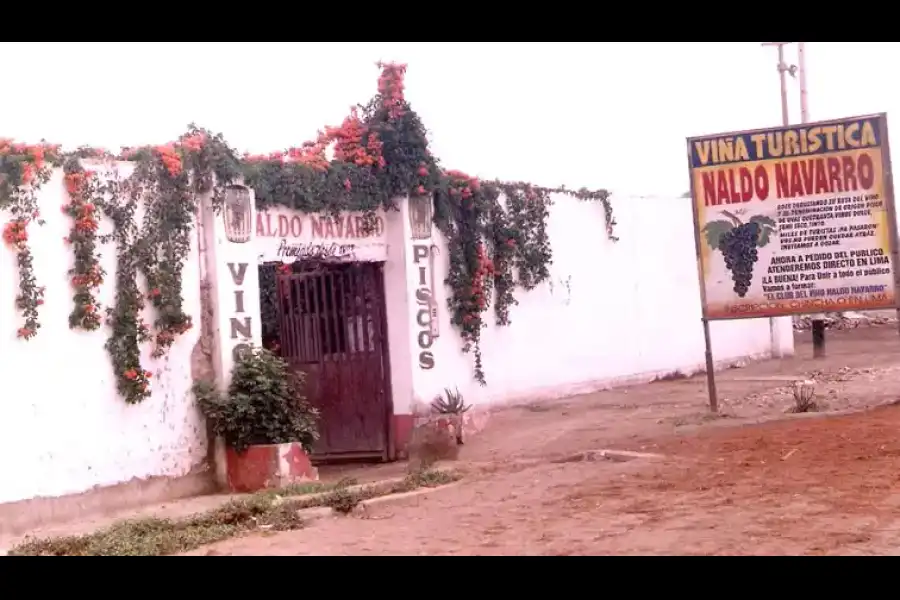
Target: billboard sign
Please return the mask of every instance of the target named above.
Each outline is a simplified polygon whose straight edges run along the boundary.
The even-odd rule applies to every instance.
[[[881,114],[816,123],[692,138],[687,140],[699,272],[704,315],[708,320],[769,317],[808,313],[895,308],[898,302],[895,257],[897,229],[894,212],[886,114]]]

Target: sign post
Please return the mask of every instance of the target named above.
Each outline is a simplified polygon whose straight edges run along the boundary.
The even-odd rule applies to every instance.
[[[831,121],[691,138],[687,140],[698,271],[700,286],[711,411],[717,411],[717,402],[709,321],[773,317],[830,312],[900,308],[897,235],[886,113]]]

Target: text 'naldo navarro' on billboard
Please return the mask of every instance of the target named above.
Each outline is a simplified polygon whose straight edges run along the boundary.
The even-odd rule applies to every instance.
[[[898,299],[894,260],[896,237],[886,114],[879,114],[803,125],[691,138],[687,139],[696,238],[704,316],[708,319],[754,318],[835,311],[895,308]]]

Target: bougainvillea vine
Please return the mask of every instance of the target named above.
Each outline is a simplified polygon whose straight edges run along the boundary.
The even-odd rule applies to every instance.
[[[11,218],[3,228],[3,241],[15,253],[19,276],[19,287],[15,302],[17,309],[21,312],[24,322],[17,332],[19,338],[29,339],[36,335],[40,327],[39,308],[43,303],[45,288],[38,283],[34,269],[34,259],[30,244],[29,229],[32,224],[43,225],[35,196],[41,186],[49,180],[51,172],[50,160],[54,157],[57,147],[44,144],[32,145],[14,143],[10,140],[0,139],[0,210],[9,211]]]
[[[179,336],[192,327],[192,317],[184,312],[183,268],[190,249],[199,196],[209,193],[216,208],[221,205],[226,187],[239,180],[254,188],[258,209],[278,205],[308,213],[338,214],[349,210],[373,217],[376,209],[396,210],[395,199],[405,196],[433,196],[434,222],[449,244],[448,302],[452,323],[459,329],[465,350],[475,352],[475,379],[485,382],[479,344],[486,309],[493,303],[496,325],[508,325],[516,286],[531,289],[548,279],[552,253],[546,229],[552,194],[564,194],[604,205],[606,231],[612,240],[614,223],[608,192],[539,187],[532,184],[484,181],[457,171],[445,170],[429,150],[426,128],[404,97],[406,65],[379,62],[378,92],[368,104],[354,107],[340,126],[324,128],[313,140],[283,151],[238,157],[221,136],[193,126],[175,142],[160,146],[124,149],[119,155],[90,147],[63,154],[56,145],[27,146],[0,140],[0,208],[9,211],[11,219],[4,227],[3,238],[16,254],[20,281],[16,302],[25,320],[19,337],[30,339],[39,330],[38,311],[45,290],[37,284],[29,242],[29,225],[39,219],[35,193],[50,178],[51,166],[63,166],[68,202],[62,209],[73,221],[67,239],[75,259],[69,275],[74,292],[70,327],[90,331],[100,328],[102,315],[96,294],[105,279],[98,252],[101,244],[115,245],[115,303],[104,311],[111,331],[107,344],[121,395],[130,403],[149,397],[151,373],[141,365],[140,343],[153,341],[153,357],[163,356]],[[150,327],[140,319],[146,300],[154,307],[155,319]],[[120,177],[114,161],[131,161],[131,173]],[[102,175],[84,166],[87,159],[107,170]],[[110,233],[100,234],[102,220],[109,220]],[[137,282],[141,273],[148,287],[143,294]],[[135,218],[139,204],[144,209],[140,223]],[[334,159],[326,158],[331,147]]]
[[[549,279],[552,253],[546,227],[553,195],[567,195],[583,201],[599,201],[603,206],[607,236],[614,241],[614,220],[607,190],[548,188],[522,182],[482,181],[458,171],[445,170],[429,150],[426,129],[404,97],[406,65],[379,62],[378,94],[365,106],[356,107],[339,128],[327,128],[311,143],[273,155],[246,157],[245,180],[254,188],[259,208],[278,205],[309,213],[352,211],[370,212],[377,208],[396,209],[394,199],[404,196],[433,196],[435,223],[449,244],[449,269],[445,282],[449,289],[448,306],[454,326],[460,331],[464,349],[475,354],[475,379],[486,382],[479,345],[485,312],[493,300],[496,325],[509,325],[511,307],[516,304],[514,288],[532,289]],[[325,157],[326,148],[334,144],[334,160],[328,162]],[[275,299],[263,298],[263,306],[274,306]]]
[[[180,335],[193,327],[192,317],[183,310],[182,272],[191,246],[191,238],[200,195],[210,193],[215,207],[222,203],[225,186],[236,180],[240,172],[238,159],[221,137],[192,126],[177,142],[161,146],[123,150],[122,154],[114,157],[105,151],[83,147],[68,157],[64,164],[67,188],[72,202],[65,209],[75,217],[76,232],[68,236],[71,243],[82,242],[76,247],[73,283],[77,289],[73,318],[84,313],[94,314],[97,301],[84,295],[94,288],[83,289],[104,276],[93,247],[87,245],[85,234],[96,234],[100,212],[111,222],[113,232],[100,238],[100,242],[116,244],[115,303],[105,311],[111,332],[106,344],[117,379],[117,388],[127,402],[135,403],[149,396],[152,373],[141,365],[140,343],[153,341],[152,357],[158,358],[164,355]],[[105,160],[110,167],[102,178],[82,165],[84,159]],[[123,178],[112,169],[111,159],[132,161],[132,172]],[[156,317],[151,327],[142,320],[142,311],[149,300]],[[143,294],[138,285],[138,274],[142,274],[148,286]],[[144,209],[140,224],[136,219],[139,204]]]
[[[100,307],[96,295],[105,275],[99,259],[98,246],[99,210],[94,200],[99,197],[98,178],[94,172],[82,168],[77,158],[72,156],[64,165],[64,180],[69,202],[61,207],[63,212],[72,219],[71,229],[64,241],[72,246],[74,261],[73,267],[69,271],[70,281],[74,291],[72,310],[69,317],[70,328],[91,331],[98,329],[101,324],[101,316]]]

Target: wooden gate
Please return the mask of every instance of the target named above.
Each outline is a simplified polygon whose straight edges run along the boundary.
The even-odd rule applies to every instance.
[[[310,404],[320,410],[320,438],[313,451],[315,459],[388,457],[389,424],[392,410],[389,382],[390,370],[387,351],[384,294],[383,265],[378,263],[316,264],[298,263],[292,273],[278,275],[281,354],[291,368],[306,374],[306,395]]]

